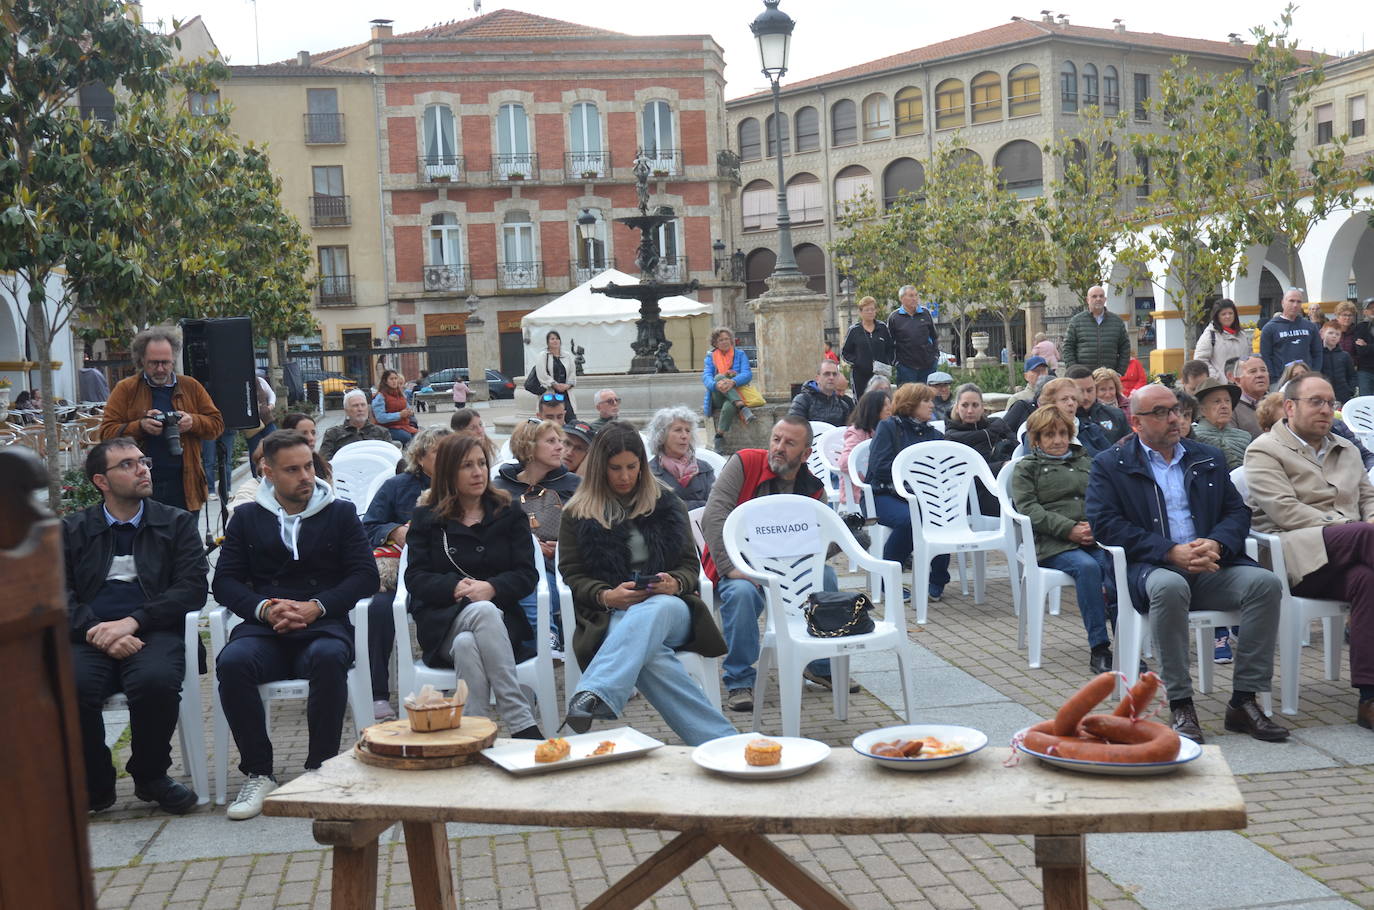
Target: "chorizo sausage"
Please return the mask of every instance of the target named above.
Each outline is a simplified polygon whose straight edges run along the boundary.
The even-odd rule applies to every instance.
[[[1146,763],[1170,761],[1177,757],[1179,749],[1179,735],[1170,727],[1150,721],[1136,721],[1111,715],[1095,715],[1083,719],[1084,731],[1106,738],[1108,743],[1097,743],[1079,740],[1064,740],[1054,744],[1054,754],[1065,758],[1093,761],[1124,763]]]
[[[1077,735],[1079,723],[1085,716],[1110,695],[1116,683],[1116,675],[1110,672],[1106,672],[1089,681],[1065,702],[1054,718],[1052,732],[1057,736],[1072,737]]]
[[[1136,684],[1128,690],[1121,702],[1113,712],[1114,716],[1137,718],[1141,717],[1154,699],[1161,679],[1151,670],[1141,675]]]

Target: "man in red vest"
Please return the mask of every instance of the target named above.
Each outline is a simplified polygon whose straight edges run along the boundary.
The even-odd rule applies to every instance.
[[[723,631],[729,649],[723,663],[723,675],[728,694],[727,706],[734,711],[752,711],[756,664],[760,651],[760,620],[766,603],[761,589],[732,564],[724,545],[723,530],[726,519],[734,506],[763,495],[794,494],[824,500],[824,484],[807,470],[812,434],[808,420],[787,414],[773,426],[768,449],[744,449],[735,453],[722,469],[713,486],[702,517],[702,529],[707,545],[702,563],[721,600]],[[827,689],[831,686],[829,660],[811,662],[803,673],[806,679]],[[835,590],[838,584],[833,568],[825,567],[823,589]]]

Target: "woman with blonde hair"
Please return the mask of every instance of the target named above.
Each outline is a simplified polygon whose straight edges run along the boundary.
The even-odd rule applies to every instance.
[[[858,302],[859,320],[848,329],[842,348],[843,360],[851,365],[851,387],[859,394],[865,393],[869,381],[874,375],[874,363],[881,363],[890,366],[893,362],[893,341],[886,324],[876,319],[877,301],[871,296],[864,296]]]
[[[559,537],[559,566],[565,582],[571,590],[577,621],[571,648],[584,672],[578,690],[571,695],[565,724],[578,733],[587,731],[595,719],[611,720],[621,716],[632,692],[637,688],[684,742],[693,746],[737,731],[712,704],[673,653],[681,649],[712,657],[725,655],[726,646],[720,629],[698,592],[699,557],[682,500],[653,479],[642,439],[632,426],[615,420],[596,435],[587,457],[583,482],[567,506]]]

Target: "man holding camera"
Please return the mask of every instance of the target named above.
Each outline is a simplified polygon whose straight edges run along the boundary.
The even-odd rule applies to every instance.
[[[153,500],[198,514],[207,497],[207,481],[202,463],[202,440],[216,440],[224,431],[222,415],[203,386],[193,378],[175,373],[181,346],[180,334],[171,327],[152,327],[137,334],[131,347],[138,374],[119,381],[109,395],[99,430],[100,438],[133,437],[152,460]]]

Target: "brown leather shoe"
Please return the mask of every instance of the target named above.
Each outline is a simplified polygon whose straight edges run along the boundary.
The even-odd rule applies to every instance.
[[[1200,726],[1195,707],[1191,704],[1182,706],[1172,711],[1172,728],[1181,736],[1200,744],[1205,742]]]
[[[1357,713],[1357,724],[1364,728],[1374,730],[1374,699],[1367,699],[1359,702]]]
[[[1228,706],[1225,714],[1224,725],[1226,730],[1239,733],[1245,733],[1259,740],[1269,742],[1281,742],[1288,738],[1290,731],[1270,720],[1259,706],[1252,695],[1238,707]]]

